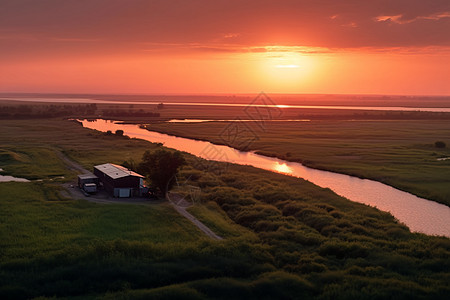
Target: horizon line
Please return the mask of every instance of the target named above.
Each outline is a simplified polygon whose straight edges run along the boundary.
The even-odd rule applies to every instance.
[[[118,93],[84,92],[16,92],[18,91],[10,92],[6,92],[0,91],[0,95],[12,94],[21,95],[91,95],[95,96],[99,95],[104,96],[198,96],[202,97],[209,96],[253,96],[261,94],[272,95],[297,96],[354,96],[377,97],[383,96],[384,97],[450,97],[450,94],[398,94],[366,93],[288,93],[274,92],[274,93],[262,91],[258,92],[228,93],[223,92],[209,93],[121,93],[123,92]]]

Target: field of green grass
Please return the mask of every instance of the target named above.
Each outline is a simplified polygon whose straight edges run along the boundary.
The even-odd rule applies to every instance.
[[[0,121],[0,166],[9,174],[30,179],[31,183],[0,183],[0,258],[0,297],[4,299],[20,299],[41,296],[75,296],[92,297],[106,293],[143,287],[152,288],[198,279],[202,279],[230,274],[247,277],[253,264],[260,273],[265,267],[258,268],[258,263],[246,247],[236,254],[228,248],[248,243],[247,239],[240,238],[226,244],[210,241],[199,230],[167,204],[130,205],[124,204],[99,204],[68,198],[61,193],[61,183],[75,179],[76,174],[70,172],[57,155],[59,150],[89,169],[96,164],[107,162],[121,163],[125,160],[140,159],[144,151],[161,147],[150,143],[124,137],[110,136],[84,129],[76,122],[56,120],[42,120]],[[249,272],[243,273],[237,270],[241,264],[248,264]],[[215,227],[224,226],[224,232],[234,225],[222,223]],[[225,248],[226,255],[218,255]]]
[[[199,203],[192,206],[188,208],[188,212],[196,216],[202,223],[206,225],[212,230],[220,236],[224,238],[235,237],[254,239],[255,237],[253,232],[233,222],[228,216],[220,207],[217,203],[213,202],[209,202],[205,203]]]
[[[218,164],[227,171],[222,174],[211,173],[194,163],[194,157],[185,154],[188,164],[180,171],[180,181],[201,188],[200,201],[188,210],[225,239],[221,241],[210,240],[185,219],[181,217],[167,204],[132,205],[128,204],[98,204],[64,197],[59,193],[60,183],[74,179],[76,174],[69,172],[57,154],[59,150],[89,169],[94,165],[106,162],[121,163],[125,160],[139,161],[145,150],[154,150],[161,146],[144,141],[100,133],[83,128],[75,122],[55,119],[49,120],[0,120],[0,165],[8,174],[43,180],[26,183],[0,183],[0,299],[46,298],[165,299],[181,298],[196,299],[296,299],[300,298],[331,299],[388,299],[446,299],[449,293],[450,269],[450,243],[448,238],[412,233],[389,214],[367,206],[349,201],[303,180],[244,166]]]
[[[250,134],[258,138],[245,150],[255,150],[259,153],[301,163],[307,166],[379,181],[428,199],[450,205],[450,160],[438,161],[437,158],[450,157],[450,122],[444,121],[397,120],[385,121],[322,121],[300,122],[302,123],[280,122],[265,123],[262,129],[252,123],[238,124],[245,133],[245,126],[250,126],[254,132]],[[226,144],[239,149],[242,139],[231,140],[222,134],[230,123],[212,122],[210,123],[164,123],[147,125],[147,129],[180,136],[211,141],[220,144]],[[443,149],[434,147],[435,141],[444,141],[448,146]]]
[[[109,241],[116,239],[161,243],[187,243],[195,241],[201,237],[201,233],[186,220],[182,218],[167,204],[160,204],[140,206],[121,204],[102,205],[79,200],[64,200],[48,199],[42,186],[37,183],[20,183],[11,182],[2,183],[0,193],[2,217],[2,232],[7,232],[9,241],[20,241],[20,244],[14,243],[7,243],[2,245],[4,258],[13,260],[25,258],[30,256],[39,257],[56,254],[67,245],[76,248],[89,247],[91,242],[96,240]]]

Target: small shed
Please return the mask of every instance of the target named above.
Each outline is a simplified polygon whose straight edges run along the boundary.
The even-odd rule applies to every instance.
[[[122,166],[117,165],[109,163],[105,164],[94,166],[94,175],[96,175],[103,184],[104,189],[110,194],[115,197],[125,197],[140,196],[144,195],[147,190],[144,184],[144,179],[145,177]]]
[[[78,185],[81,189],[86,184],[96,184],[98,188],[99,182],[99,178],[93,174],[91,173],[88,174],[86,174],[78,175]]]

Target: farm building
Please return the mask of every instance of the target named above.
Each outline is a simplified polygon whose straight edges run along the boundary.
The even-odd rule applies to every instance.
[[[94,175],[96,175],[102,183],[104,188],[107,192],[115,197],[123,197],[142,196],[149,191],[144,184],[144,176],[129,170],[127,168],[117,165],[109,163],[105,164],[94,166]]]

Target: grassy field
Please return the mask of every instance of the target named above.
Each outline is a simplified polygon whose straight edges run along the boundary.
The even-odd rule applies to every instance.
[[[247,150],[255,150],[262,154],[302,163],[310,167],[338,172],[379,181],[426,198],[450,205],[450,160],[438,161],[438,158],[450,156],[450,147],[443,149],[434,147],[435,141],[443,141],[450,146],[450,123],[446,121],[393,120],[389,121],[322,121],[300,122],[302,123],[284,122],[267,122],[261,128],[251,123],[241,123],[237,125],[244,131],[243,136],[255,137],[258,139],[250,144]],[[164,123],[147,125],[148,129],[180,136],[211,141],[220,144],[227,144],[240,149],[242,139],[231,140],[222,134],[231,123],[212,122],[210,123]],[[254,131],[249,133],[244,126],[249,126]]]
[[[254,233],[250,230],[245,229],[245,227],[240,226],[232,221],[224,211],[220,207],[217,203],[213,202],[208,202],[206,203],[196,204],[187,209],[192,214],[203,223],[220,236],[225,238],[234,237],[242,237],[251,239],[255,239]]]
[[[450,247],[449,239],[412,233],[389,214],[370,207],[343,199],[327,189],[323,189],[305,181],[245,166],[227,166],[227,172],[218,175],[200,168],[192,156],[186,155],[189,164],[180,172],[180,181],[201,188],[201,199],[189,211],[226,239],[219,241],[210,240],[166,204],[132,205],[103,205],[65,198],[58,193],[59,183],[76,178],[59,159],[57,152],[61,151],[90,170],[93,165],[105,162],[122,163],[125,159],[139,161],[144,151],[156,149],[161,146],[138,140],[87,130],[75,122],[54,119],[50,120],[18,120],[0,121],[0,166],[12,175],[44,180],[27,183],[0,183],[0,299],[46,298],[165,299],[179,298],[200,299],[289,299],[306,298],[325,299],[388,298],[411,299],[446,299],[449,293]]]
[[[224,244],[210,241],[196,227],[179,215],[167,204],[131,205],[104,205],[69,199],[60,194],[60,183],[75,179],[76,174],[69,172],[56,153],[62,151],[89,169],[94,165],[106,162],[121,163],[125,160],[139,160],[144,151],[160,147],[151,143],[124,137],[110,136],[84,129],[76,122],[56,120],[42,120],[0,121],[0,165],[8,174],[32,179],[32,183],[0,183],[0,254],[1,258],[0,275],[0,297],[9,299],[42,296],[75,296],[92,297],[96,295],[140,287],[153,288],[170,284],[231,274],[247,277],[252,271],[242,273],[236,270],[243,263],[258,267],[258,263],[247,248],[242,251],[226,250],[227,255],[219,255],[221,249],[248,243],[246,238]],[[223,222],[215,226],[219,231],[236,230],[239,226]]]
[[[142,241],[158,243],[190,243],[202,237],[201,233],[186,220],[180,217],[168,204],[143,206],[129,205],[101,205],[84,201],[48,199],[45,192],[39,184],[33,183],[12,183],[2,183],[0,192],[2,221],[2,232],[7,233],[8,238],[1,241],[3,250],[2,254],[4,259],[13,260],[34,257],[42,257],[56,254],[68,245],[75,248],[89,247],[90,243],[95,240],[110,241],[116,239],[121,239],[133,241]]]

